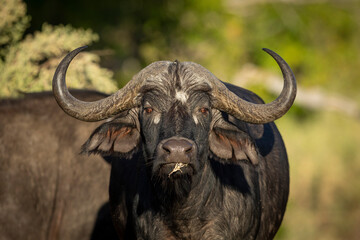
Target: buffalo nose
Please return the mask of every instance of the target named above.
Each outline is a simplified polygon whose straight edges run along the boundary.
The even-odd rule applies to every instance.
[[[169,139],[163,143],[162,148],[164,152],[164,153],[168,155],[170,159],[169,160],[177,162],[187,162],[190,160],[188,155],[192,152],[194,147],[192,143],[184,139]]]

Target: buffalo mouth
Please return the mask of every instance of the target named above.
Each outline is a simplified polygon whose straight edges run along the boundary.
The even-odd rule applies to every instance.
[[[186,198],[191,190],[192,186],[193,178],[196,172],[194,165],[190,163],[172,162],[167,162],[165,163],[160,163],[156,169],[152,176],[152,181],[157,194],[159,200],[168,202],[164,205],[170,205],[174,202],[178,201],[181,199]]]
[[[186,175],[188,176],[192,176],[195,172],[195,170],[193,164],[189,163],[175,162],[172,162],[168,163],[164,163],[159,165],[158,175],[170,179],[176,179],[181,178],[181,177]]]

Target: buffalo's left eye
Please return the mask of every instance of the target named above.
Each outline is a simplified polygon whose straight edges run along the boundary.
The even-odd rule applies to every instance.
[[[207,115],[209,111],[209,109],[205,107],[200,108],[199,110],[202,114]]]
[[[145,107],[147,108],[144,108],[144,112],[148,114],[152,113],[153,112],[153,108],[149,107]]]

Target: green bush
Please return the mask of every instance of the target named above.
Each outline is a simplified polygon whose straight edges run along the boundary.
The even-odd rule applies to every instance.
[[[21,0],[3,0],[0,16],[0,97],[16,96],[21,92],[25,92],[51,90],[51,80],[57,66],[64,54],[80,46],[87,45],[98,40],[98,35],[89,30],[80,29],[76,29],[70,26],[52,26],[48,24],[44,24],[40,32],[36,32],[32,35],[24,36],[24,32],[29,24],[30,17],[26,16],[26,6]],[[99,66],[100,57],[90,52],[84,52],[78,56],[68,71],[68,85],[72,88],[86,88],[95,89],[105,92],[112,92],[116,90],[116,86],[112,79],[113,73],[110,71]]]

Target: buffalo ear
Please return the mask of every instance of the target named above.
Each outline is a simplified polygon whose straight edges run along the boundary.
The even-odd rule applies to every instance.
[[[235,126],[222,120],[218,126],[214,126],[210,132],[209,139],[209,144],[211,152],[219,158],[221,159],[234,161],[239,160],[249,160],[252,164],[257,165],[259,161],[259,155],[257,151],[256,147],[250,136],[246,133],[240,130]]]
[[[110,122],[103,124],[94,131],[90,137],[82,147],[82,153],[94,154],[98,153],[104,156],[128,154],[138,147],[140,139],[140,134],[137,128],[133,126],[127,124]]]

